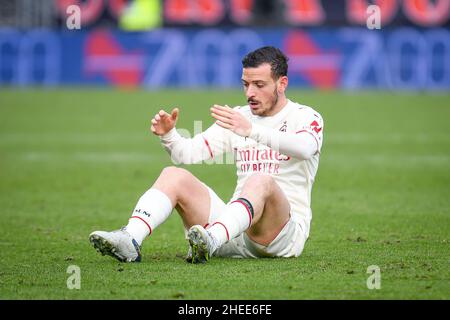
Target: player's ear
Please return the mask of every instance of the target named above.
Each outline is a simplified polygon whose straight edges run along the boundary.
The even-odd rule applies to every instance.
[[[288,77],[286,76],[282,76],[278,79],[277,84],[277,90],[279,94],[280,94],[284,93],[288,85]]]

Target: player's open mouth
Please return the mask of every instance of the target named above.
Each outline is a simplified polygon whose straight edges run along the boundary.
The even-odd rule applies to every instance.
[[[252,109],[254,109],[258,108],[260,104],[258,103],[260,102],[253,101],[249,101],[249,104]]]

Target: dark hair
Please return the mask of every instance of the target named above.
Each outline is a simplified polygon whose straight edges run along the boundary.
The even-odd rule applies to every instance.
[[[277,79],[282,76],[287,76],[288,68],[288,58],[284,55],[282,51],[277,48],[270,46],[266,46],[255,50],[247,54],[242,60],[243,68],[256,68],[265,63],[270,64],[273,78]]]

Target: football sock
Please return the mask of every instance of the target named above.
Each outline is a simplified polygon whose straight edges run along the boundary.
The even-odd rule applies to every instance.
[[[172,211],[173,207],[171,202],[167,195],[155,188],[151,188],[143,194],[139,200],[125,229],[136,240],[140,246],[145,238],[153,232],[155,228],[156,228],[168,218]]]
[[[212,222],[208,230],[212,237],[215,238],[219,246],[234,238],[246,230],[251,226],[253,215],[253,208],[250,202],[244,198],[240,198],[227,205],[225,209],[216,220]]]

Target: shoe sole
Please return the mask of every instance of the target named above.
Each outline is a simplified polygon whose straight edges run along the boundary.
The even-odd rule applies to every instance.
[[[185,258],[185,261],[189,263],[193,263],[192,247],[190,245],[190,251],[189,249],[188,253]]]
[[[96,250],[98,252],[102,254],[103,255],[108,255],[113,257],[117,259],[122,262],[126,262],[126,259],[125,259],[120,255],[116,252],[116,248],[106,239],[98,235],[94,234],[89,237],[90,242]]]
[[[189,231],[188,236],[190,245],[192,249],[192,258],[191,263],[195,264],[196,263],[204,263],[208,261],[209,261],[209,254],[207,249],[207,245],[204,239],[203,238],[202,234],[199,230],[195,228],[191,228]]]

